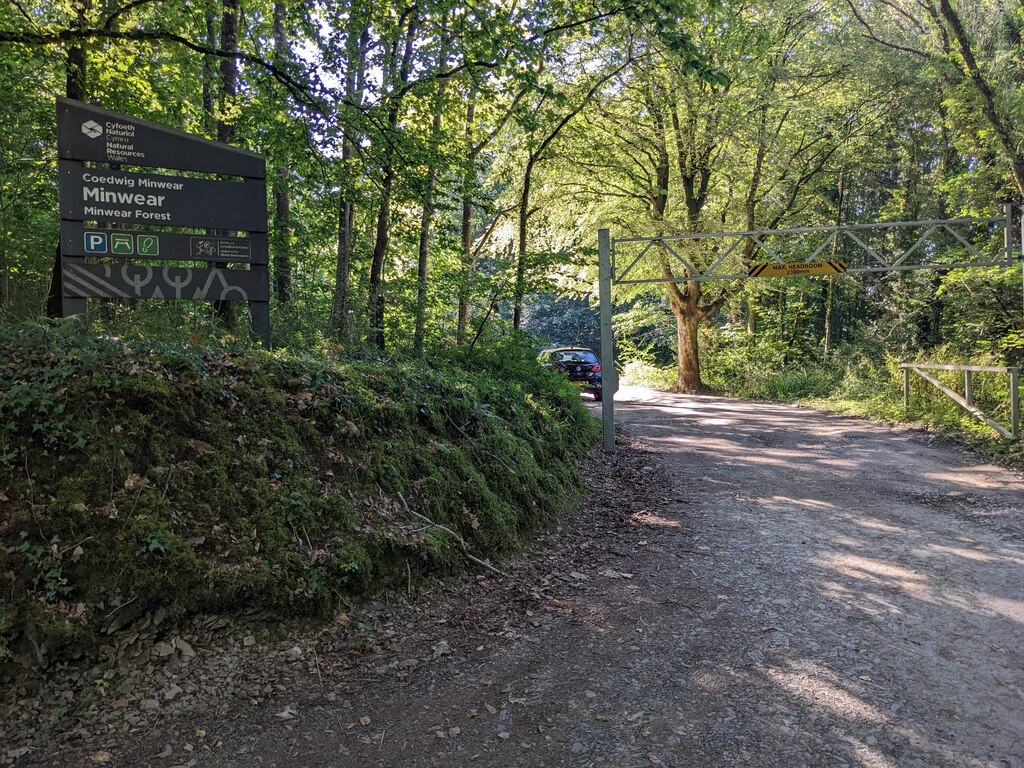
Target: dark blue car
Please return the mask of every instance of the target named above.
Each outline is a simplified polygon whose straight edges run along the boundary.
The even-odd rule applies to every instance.
[[[539,354],[538,361],[545,367],[566,374],[570,382],[580,387],[582,391],[592,393],[596,401],[602,401],[602,366],[594,352],[590,349],[579,347],[561,347],[542,350]]]

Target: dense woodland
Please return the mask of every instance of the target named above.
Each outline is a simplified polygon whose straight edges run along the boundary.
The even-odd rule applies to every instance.
[[[320,0],[134,0],[9,0],[0,10],[0,317],[12,322],[54,314],[57,225],[54,95],[61,94],[261,152],[268,160],[275,346],[417,357],[443,347],[485,345],[521,329],[556,342],[596,344],[596,232],[604,226],[620,237],[892,220],[999,215],[1005,202],[1024,199],[1024,3],[1007,0],[677,0],[448,3],[444,0],[327,3]],[[1014,363],[1024,354],[1019,267],[777,280],[647,285],[616,291],[619,359],[640,377],[670,365],[669,386],[766,394],[751,382],[799,370],[798,394],[830,387],[859,366],[874,370],[901,356]],[[94,303],[89,313],[94,330],[124,337],[145,335],[210,340],[244,336],[241,307],[219,312],[198,303]]]

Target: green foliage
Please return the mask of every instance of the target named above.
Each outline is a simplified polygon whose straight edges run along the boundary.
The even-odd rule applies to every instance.
[[[953,438],[994,459],[1013,467],[1024,468],[1024,443],[1020,440],[1003,440],[990,428],[965,411],[929,383],[912,374],[910,407],[905,409],[903,404],[901,360],[890,355],[880,361],[849,350],[851,354],[838,386],[829,396],[808,398],[803,401],[821,409],[870,418],[890,423],[913,423]],[[976,404],[986,414],[1005,425],[1009,426],[1009,376],[1004,373],[973,373],[973,391]],[[994,364],[986,360],[960,358],[953,350],[946,348],[934,354],[917,356],[917,362],[933,362],[937,359],[947,363],[976,364]],[[963,393],[964,382],[962,372],[930,371],[932,375],[954,390]]]
[[[639,386],[669,391],[675,389],[678,378],[678,373],[675,367],[659,367],[641,358],[634,358],[625,363],[621,375],[621,382],[627,385]]]
[[[307,356],[136,342],[78,335],[71,329],[5,324],[0,327],[0,414],[3,420],[0,490],[6,497],[0,529],[0,582],[7,597],[1,642],[9,655],[28,655],[38,664],[68,652],[92,654],[99,634],[163,605],[174,615],[261,607],[283,616],[324,615],[346,594],[385,587],[392,580],[405,580],[407,566],[417,573],[453,569],[464,564],[452,536],[425,526],[405,506],[459,532],[479,556],[499,555],[521,545],[534,532],[551,525],[579,493],[574,460],[589,451],[597,429],[570,385],[536,365],[531,350],[516,342],[432,361],[430,367],[400,359],[330,362]]]

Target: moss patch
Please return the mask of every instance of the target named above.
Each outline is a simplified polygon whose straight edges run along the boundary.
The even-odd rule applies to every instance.
[[[346,595],[384,586],[413,572],[449,571],[464,564],[456,542],[408,514],[405,505],[460,533],[481,558],[508,552],[557,519],[580,491],[573,461],[588,451],[596,436],[595,424],[568,383],[507,351],[456,362],[333,362],[285,355],[132,344],[94,338],[80,339],[35,326],[0,325],[0,585],[6,598],[0,616],[0,659],[42,664],[94,652],[98,636],[160,606],[179,618],[200,611],[268,610],[283,617],[328,615]]]

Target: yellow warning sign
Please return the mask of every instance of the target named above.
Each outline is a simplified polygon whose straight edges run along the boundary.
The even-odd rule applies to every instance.
[[[820,259],[814,261],[782,263],[768,263],[753,265],[749,268],[748,277],[786,277],[840,274],[845,273],[847,269],[846,262]]]

